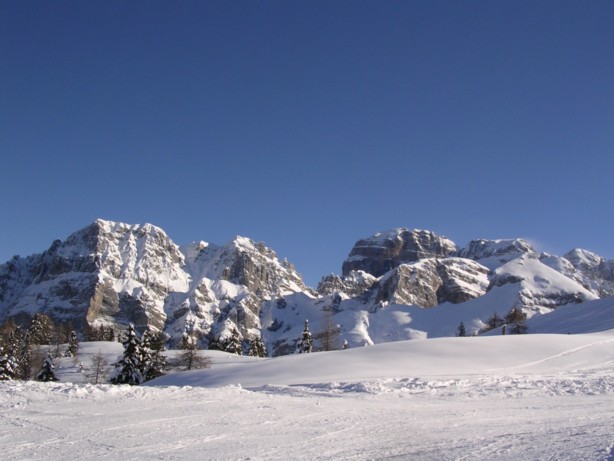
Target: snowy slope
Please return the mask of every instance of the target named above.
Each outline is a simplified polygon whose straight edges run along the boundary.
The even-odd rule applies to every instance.
[[[472,460],[531,460],[538,459],[611,461],[614,456],[614,438],[612,434],[614,398],[614,330],[597,334],[567,335],[528,335],[407,341],[341,351],[290,356],[231,364],[217,363],[212,369],[176,374],[140,387],[59,383],[0,382],[0,444],[4,459],[149,459],[174,460],[182,459],[323,460],[353,459]]]
[[[378,381],[393,378],[434,378],[443,379],[470,375],[519,373],[526,375],[566,371],[580,373],[586,370],[601,369],[612,372],[614,361],[614,330],[597,334],[574,335],[568,337],[557,335],[526,335],[465,338],[445,338],[417,341],[402,341],[346,350],[287,356],[214,367],[212,369],[173,374],[150,382],[150,386],[192,386],[215,387],[230,385],[240,385],[247,388],[261,387],[269,384],[278,385],[297,385],[321,383]],[[574,354],[574,361],[569,362],[568,354]]]
[[[573,334],[598,332],[606,330],[614,329],[614,297],[610,297],[599,300],[590,301],[580,304],[573,304],[561,307],[549,314],[545,315],[537,315],[531,318],[527,323],[530,332],[535,333],[569,333]]]

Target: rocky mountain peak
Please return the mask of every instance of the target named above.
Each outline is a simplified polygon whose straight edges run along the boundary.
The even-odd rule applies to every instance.
[[[361,270],[378,277],[400,265],[414,262],[424,259],[446,257],[455,253],[457,249],[454,242],[431,231],[402,228],[397,228],[384,232],[379,232],[367,238],[357,241],[342,266],[342,274],[347,275],[352,271]]]
[[[614,294],[614,260],[607,260],[596,254],[587,250],[581,249],[575,249],[568,252],[564,255],[563,259],[569,262],[572,267],[568,272],[574,277],[580,280],[582,284],[596,294],[602,297]]]
[[[336,293],[343,293],[350,297],[357,297],[368,291],[379,279],[370,274],[363,271],[352,271],[344,276],[340,276],[333,274],[328,275],[323,277],[319,283],[316,291],[321,295],[332,295]]]
[[[313,322],[315,339],[322,332],[325,315],[334,316],[343,333],[353,345],[405,338],[428,331],[452,335],[459,321],[472,320],[477,325],[496,309],[521,308],[529,313],[546,313],[565,304],[581,302],[614,293],[614,263],[586,250],[573,250],[562,257],[538,253],[524,240],[474,240],[458,252],[453,241],[429,231],[400,228],[375,234],[356,243],[343,265],[343,274],[323,277],[316,294],[306,287],[295,268],[263,243],[239,236],[221,247],[200,240],[179,248],[162,229],[150,224],[136,225],[98,220],[63,240],[56,240],[45,252],[24,258],[15,257],[0,267],[0,321],[11,319],[26,324],[35,312],[44,312],[57,321],[70,322],[78,329],[105,324],[120,329],[133,322],[141,332],[146,327],[164,329],[176,344],[186,332],[203,344],[236,328],[245,343],[256,336],[262,336],[272,354],[292,352],[302,332],[305,317]],[[441,309],[434,323],[422,308]]]
[[[576,248],[566,253],[564,256],[575,268],[583,270],[591,269],[593,270],[597,268],[602,265],[604,261],[602,257],[594,253],[584,249]]]
[[[467,246],[458,251],[457,255],[463,258],[475,260],[491,269],[520,256],[527,254],[537,257],[537,253],[529,243],[522,239],[501,239],[495,240],[477,239],[469,242]]]
[[[208,275],[216,275],[235,284],[246,286],[249,291],[268,297],[278,294],[307,291],[301,276],[296,271],[295,267],[286,260],[279,260],[276,253],[262,242],[255,242],[248,238],[238,236],[219,250],[212,258],[210,265],[215,270]]]

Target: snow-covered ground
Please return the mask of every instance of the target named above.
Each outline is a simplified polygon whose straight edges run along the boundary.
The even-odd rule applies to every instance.
[[[61,383],[0,382],[0,444],[2,460],[47,459],[221,459],[282,460],[341,459],[481,460],[492,459],[614,460],[614,330],[593,334],[498,336],[405,341],[355,349],[256,360],[215,352],[211,369],[169,375],[139,387]],[[122,349],[115,343],[84,343],[79,361],[101,348],[111,357]],[[83,379],[71,359],[61,360],[60,378]]]

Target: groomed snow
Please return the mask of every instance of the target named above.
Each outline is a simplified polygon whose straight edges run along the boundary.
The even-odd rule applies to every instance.
[[[255,360],[216,352],[212,369],[173,374],[140,387],[60,383],[0,382],[0,443],[3,459],[178,459],[323,460],[355,459],[470,460],[499,459],[614,460],[614,330],[594,334],[473,337],[406,341],[340,351]],[[116,347],[107,353],[117,353],[117,345],[89,343],[82,350],[91,354],[96,347]]]

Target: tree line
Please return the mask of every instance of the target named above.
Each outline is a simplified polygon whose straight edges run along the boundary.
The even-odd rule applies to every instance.
[[[521,309],[514,307],[503,317],[502,317],[495,311],[487,320],[484,327],[478,331],[478,334],[484,333],[493,329],[500,328],[503,335],[508,334],[524,334],[527,332],[528,328],[526,324],[527,315]],[[468,336],[466,328],[463,322],[460,322],[459,326],[457,327],[456,336],[463,337]]]

